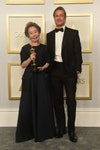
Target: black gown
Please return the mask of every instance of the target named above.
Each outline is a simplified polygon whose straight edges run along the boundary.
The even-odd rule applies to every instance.
[[[53,112],[52,105],[49,93],[48,80],[48,75],[46,70],[44,71],[38,71],[34,72],[33,70],[33,66],[31,65],[32,61],[27,68],[26,68],[22,78],[22,90],[20,103],[18,119],[16,133],[16,142],[21,142],[29,140],[34,138],[34,142],[38,142],[42,141],[46,139],[53,138],[55,135],[55,129]],[[42,44],[39,45],[34,47],[36,51],[36,62],[37,66],[41,66],[45,64],[47,62],[49,62],[49,58],[47,52],[46,46]],[[29,58],[30,54],[30,50],[31,46],[32,45],[28,44],[24,46],[23,46],[20,54],[21,58],[21,63],[28,58]]]

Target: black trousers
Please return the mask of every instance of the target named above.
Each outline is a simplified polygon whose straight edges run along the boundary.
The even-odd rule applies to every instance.
[[[75,100],[76,94],[75,96],[76,92],[77,76],[77,74],[76,74],[73,76],[68,76],[65,71],[63,64],[64,63],[61,63],[55,62],[54,67],[51,74],[51,78],[50,82],[51,86],[51,92],[54,108],[56,122],[58,130],[60,130],[62,133],[66,125],[66,117],[64,107],[64,90],[63,90],[65,87],[66,96],[67,112],[67,122],[68,132],[74,132],[75,130],[75,125],[76,109],[76,98]]]

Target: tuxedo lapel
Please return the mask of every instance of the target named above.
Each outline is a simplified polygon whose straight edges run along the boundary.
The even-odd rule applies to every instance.
[[[52,48],[55,54],[55,34],[54,30],[51,37],[52,43]]]
[[[62,50],[63,50],[65,46],[69,39],[69,32],[67,27],[65,27],[64,36],[63,37],[62,46]]]

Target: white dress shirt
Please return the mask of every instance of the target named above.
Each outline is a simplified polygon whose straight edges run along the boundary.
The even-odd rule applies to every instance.
[[[55,35],[55,59],[53,59],[57,62],[62,62],[63,61],[62,58],[61,54],[62,48],[62,43],[63,39],[64,31],[63,32],[59,31],[60,32],[56,32]],[[63,30],[65,30],[65,26],[64,25]]]

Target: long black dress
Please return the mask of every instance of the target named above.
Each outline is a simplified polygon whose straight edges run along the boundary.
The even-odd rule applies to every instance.
[[[26,68],[22,78],[22,91],[20,103],[18,120],[17,124],[16,135],[16,142],[21,142],[29,140],[34,138],[35,142],[39,142],[44,140],[47,139],[51,138],[55,136],[55,130],[53,113],[51,100],[50,99],[48,84],[48,76],[47,71],[39,71],[35,72],[33,71],[33,67],[30,63],[27,68]],[[47,50],[45,45],[41,44],[38,46],[36,46],[34,47],[36,51],[36,62],[37,66],[41,66],[45,64],[47,62],[49,62],[49,58],[47,54]],[[26,44],[28,45],[23,46],[20,54],[21,58],[21,63],[28,58],[29,58],[30,54],[30,50],[31,46],[30,44]]]

